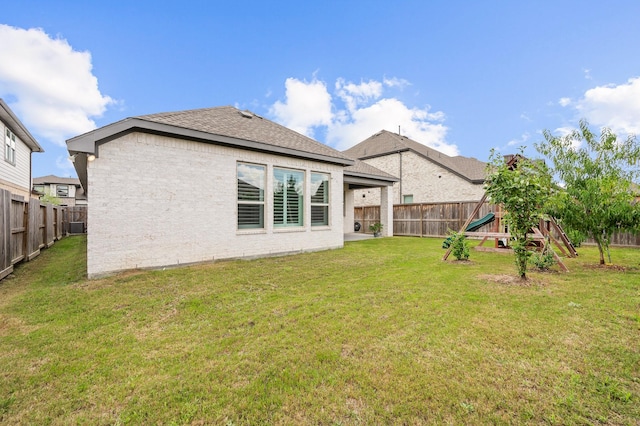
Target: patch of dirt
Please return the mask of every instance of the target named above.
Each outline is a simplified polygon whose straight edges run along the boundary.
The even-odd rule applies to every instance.
[[[515,275],[499,274],[483,274],[478,276],[478,278],[489,282],[494,283],[505,285],[517,286],[524,287],[529,287],[533,285],[542,285],[543,283],[530,277],[528,279],[524,280],[519,277]]]
[[[603,264],[590,263],[588,264],[587,263],[583,264],[584,269],[589,269],[610,270],[615,271],[624,272],[628,270],[634,270],[638,268],[622,266],[622,265],[607,264],[601,265]]]
[[[474,262],[469,260],[465,260],[461,259],[462,260],[452,260],[452,263],[457,264],[465,264],[470,265],[474,263]]]

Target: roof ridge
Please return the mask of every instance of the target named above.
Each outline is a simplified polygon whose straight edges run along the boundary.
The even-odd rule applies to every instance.
[[[175,111],[169,111],[150,114],[146,114],[132,117],[133,118],[145,119],[147,117],[172,117],[177,116],[199,112],[204,112],[214,110],[219,110],[231,108],[240,111],[239,109],[235,107],[230,105],[224,106],[210,107],[198,108],[194,108],[185,110]]]
[[[455,156],[451,156],[435,148],[417,141],[407,136],[384,129],[382,129],[363,141],[346,150],[345,153],[359,159],[365,159],[388,155],[403,150],[409,150],[426,159],[437,164],[441,167],[445,168],[467,180],[474,182],[484,180],[484,163],[474,158],[460,155]]]

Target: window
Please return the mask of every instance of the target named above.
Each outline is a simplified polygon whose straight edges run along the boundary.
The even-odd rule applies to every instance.
[[[329,225],[329,174],[311,173],[311,226],[324,226]]]
[[[67,185],[57,185],[56,188],[56,196],[59,197],[68,197],[69,195],[69,186]]]
[[[403,198],[403,202],[404,204],[408,204],[413,203],[413,195],[404,195]]]
[[[265,180],[265,166],[258,165],[239,163],[237,167],[237,190],[238,210],[237,223],[239,229],[257,229],[264,228],[264,208],[265,202],[264,198]]]
[[[5,161],[13,165],[17,164],[16,163],[16,145],[15,136],[12,131],[8,128],[6,128],[5,141]]]
[[[280,227],[303,226],[304,186],[304,172],[274,168],[273,172],[274,178],[273,182],[274,198],[273,202],[274,226]]]
[[[33,186],[33,190],[40,194],[44,195],[45,193],[45,185],[38,184]]]

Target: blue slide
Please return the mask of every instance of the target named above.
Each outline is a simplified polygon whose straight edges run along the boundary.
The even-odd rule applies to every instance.
[[[474,232],[486,225],[493,222],[495,219],[495,213],[488,213],[486,216],[470,223],[466,228],[466,232]],[[450,245],[453,237],[449,237],[442,243],[442,248],[447,249]]]

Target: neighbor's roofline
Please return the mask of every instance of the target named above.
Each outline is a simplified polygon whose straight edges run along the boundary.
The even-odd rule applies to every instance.
[[[485,179],[474,179],[470,178],[438,161],[433,157],[424,154],[419,151],[414,149],[410,147],[405,147],[398,149],[386,151],[378,154],[360,157],[357,159],[364,161],[370,159],[376,158],[409,151],[414,153],[425,159],[426,159],[471,183],[476,184],[485,182]],[[448,157],[451,158],[456,158],[454,157]]]
[[[308,159],[345,166],[353,165],[355,160],[307,152],[254,141],[225,136],[173,125],[132,117],[111,124],[67,140],[67,148],[71,154],[78,153],[94,154],[99,157],[99,145],[106,143],[116,138],[132,132],[139,132],[181,137],[186,139],[256,151],[271,153],[300,158]]]
[[[30,148],[32,152],[44,152],[44,150],[23,124],[4,101],[1,97],[0,99],[0,117],[23,142]]]

